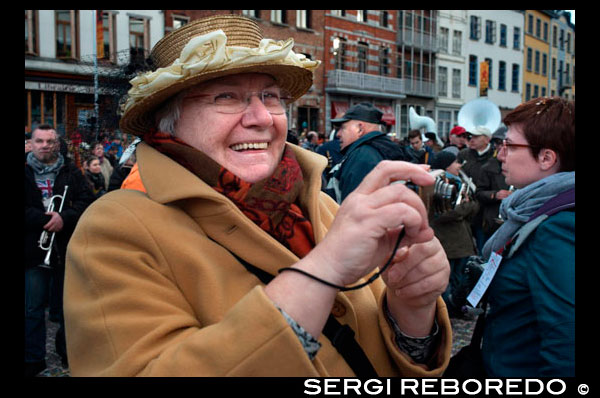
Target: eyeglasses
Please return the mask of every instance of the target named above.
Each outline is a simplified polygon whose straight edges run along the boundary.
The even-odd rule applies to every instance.
[[[215,106],[215,111],[219,113],[230,114],[236,114],[245,111],[249,104],[252,96],[257,96],[269,113],[276,115],[280,115],[285,113],[286,106],[291,102],[292,98],[289,93],[276,87],[271,87],[258,92],[248,92],[228,91],[217,93],[211,93],[194,95],[186,97],[183,99],[208,98],[207,104]]]
[[[530,148],[534,148],[537,146],[534,146],[526,144],[516,144],[508,142],[505,138],[500,146],[500,150],[508,150],[508,148],[516,148],[523,147]]]

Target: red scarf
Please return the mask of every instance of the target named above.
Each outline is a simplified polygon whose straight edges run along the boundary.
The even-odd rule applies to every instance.
[[[303,177],[300,167],[292,150],[286,147],[281,160],[272,176],[256,183],[249,183],[241,179],[217,163],[208,156],[169,134],[157,132],[146,134],[144,141],[162,153],[168,156],[192,172],[218,192],[230,199],[252,221],[301,258],[305,256],[314,246],[314,236],[311,223],[304,215],[302,209],[295,203],[303,186]]]

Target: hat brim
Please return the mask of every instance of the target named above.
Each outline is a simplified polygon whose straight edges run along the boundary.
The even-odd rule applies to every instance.
[[[343,118],[336,119],[332,119],[331,122],[333,124],[338,124],[343,123],[352,119],[348,119],[341,117]]]
[[[307,69],[293,65],[275,64],[256,64],[236,67],[229,69],[199,73],[170,85],[144,98],[130,107],[122,116],[120,122],[120,127],[124,132],[138,136],[142,136],[155,126],[154,114],[161,104],[181,91],[207,81],[221,77],[245,73],[261,73],[271,75],[279,86],[290,93],[294,102],[309,90],[313,81],[313,72]]]

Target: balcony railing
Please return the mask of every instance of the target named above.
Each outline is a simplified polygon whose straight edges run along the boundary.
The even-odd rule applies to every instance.
[[[327,81],[327,88],[339,91],[349,90],[354,91],[360,91],[371,94],[374,92],[395,96],[414,95],[430,97],[435,97],[435,83],[430,81],[393,78],[356,72],[341,70],[332,70],[328,72]]]
[[[392,94],[403,94],[402,80],[395,78],[380,76],[342,70],[333,70],[328,72],[327,87],[338,89],[349,89],[362,91],[377,92]]]
[[[435,35],[432,35],[427,33],[405,29],[400,29],[397,34],[397,41],[403,45],[410,46],[423,49],[428,51],[437,52],[438,50],[438,41]]]

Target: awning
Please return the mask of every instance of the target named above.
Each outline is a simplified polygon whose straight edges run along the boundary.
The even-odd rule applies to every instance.
[[[348,103],[343,102],[339,102],[333,101],[332,104],[332,119],[336,119],[342,117],[348,109],[349,107]]]
[[[389,125],[394,125],[395,123],[395,115],[392,106],[382,105],[378,105],[377,107],[384,113],[382,117],[382,121]]]

